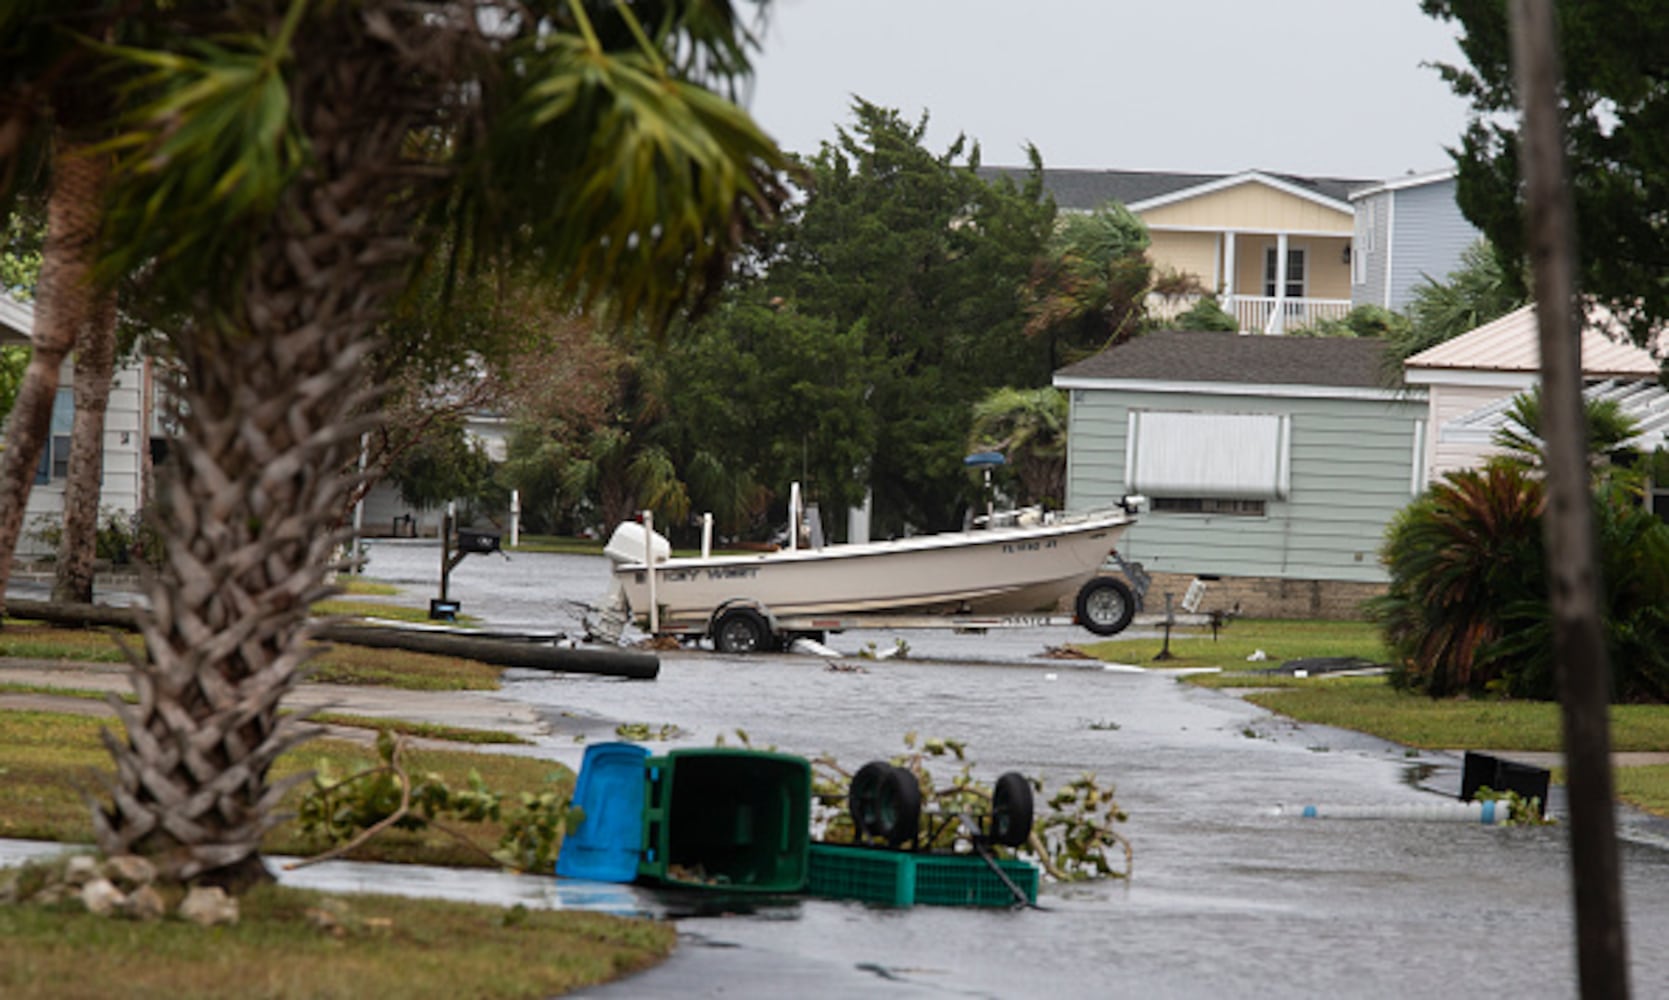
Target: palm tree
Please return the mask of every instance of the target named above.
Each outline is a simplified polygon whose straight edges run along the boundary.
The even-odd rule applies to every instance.
[[[1587,431],[1587,450],[1590,466],[1596,474],[1616,465],[1626,465],[1638,453],[1628,445],[1640,432],[1640,423],[1623,411],[1615,399],[1584,399],[1584,421]],[[1506,412],[1507,420],[1492,436],[1492,442],[1504,451],[1509,459],[1535,469],[1542,469],[1545,463],[1544,443],[1539,434],[1542,418],[1541,392],[1539,387],[1513,397]]]
[[[97,51],[77,40],[76,32],[97,37],[114,24],[114,5],[94,0],[68,4],[20,0],[0,11],[0,143],[0,213],[19,188],[31,185],[37,173],[48,175],[47,230],[37,290],[31,360],[7,429],[4,455],[0,459],[0,608],[40,456],[46,443],[63,361],[75,349],[76,406],[55,597],[90,601],[103,449],[103,425],[114,367],[116,320],[114,287],[108,276],[95,275],[101,208],[111,164],[111,154],[99,144],[107,138],[111,103],[105,88],[91,81]]]
[[[171,877],[239,887],[267,877],[258,848],[285,787],[267,780],[274,758],[309,734],[307,724],[278,710],[309,657],[307,608],[323,594],[360,432],[375,421],[379,387],[363,379],[379,326],[435,232],[451,228],[452,267],[498,252],[541,264],[561,289],[616,316],[662,316],[711,292],[751,218],[775,204],[784,157],[738,108],[696,81],[728,84],[746,74],[749,37],[726,0],[647,0],[643,4],[469,0],[417,6],[397,0],[277,5],[205,1],[140,6],[155,45],[112,50],[140,75],[120,93],[126,110],[108,217],[111,269],[150,268],[157,294],[188,311],[168,340],[184,375],[175,456],[159,475],[157,524],[165,541],[141,625],[147,651],[133,671],[137,702],[118,705],[126,737],[105,736],[118,768],[94,822],[102,849],[150,854]]]
[[[1066,437],[1069,408],[1066,396],[1054,388],[1030,389],[1003,388],[994,391],[975,406],[969,442],[970,450],[1001,451],[1018,478],[1021,503],[1062,502],[1065,493]]]

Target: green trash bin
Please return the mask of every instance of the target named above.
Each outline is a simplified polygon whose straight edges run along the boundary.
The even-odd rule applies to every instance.
[[[762,751],[714,748],[677,750],[644,761],[645,790],[642,857],[637,870],[640,879],[681,886],[761,893],[792,893],[804,889],[808,875],[811,773],[805,758]]]

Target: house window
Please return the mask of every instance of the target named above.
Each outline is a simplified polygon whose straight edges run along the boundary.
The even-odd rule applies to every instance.
[[[1284,298],[1305,298],[1306,252],[1303,248],[1288,248],[1287,255],[1287,272]],[[1278,247],[1270,246],[1266,248],[1265,259],[1264,296],[1270,298],[1277,297],[1276,286],[1278,274]]]
[[[1125,473],[1126,489],[1153,497],[1156,510],[1162,510],[1161,500],[1174,500],[1201,505],[1194,512],[1249,513],[1255,508],[1235,509],[1232,503],[1213,511],[1204,510],[1207,501],[1264,501],[1287,497],[1290,485],[1290,417],[1282,415],[1130,410]]]
[[[1267,513],[1267,501],[1202,497],[1156,497],[1150,499],[1150,509],[1155,512],[1264,517]]]
[[[67,478],[74,413],[74,388],[64,387],[59,389],[53,403],[49,435],[42,449],[42,453],[35,480],[37,485]]]

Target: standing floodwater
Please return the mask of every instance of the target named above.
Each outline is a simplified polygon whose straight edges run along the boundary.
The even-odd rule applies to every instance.
[[[537,709],[551,729],[540,752],[576,761],[586,742],[615,738],[615,726],[635,722],[673,737],[649,747],[706,746],[743,728],[755,747],[834,757],[849,768],[902,751],[905,732],[966,740],[981,778],[1012,768],[1057,782],[1089,770],[1116,789],[1136,851],[1134,879],[1043,888],[1040,912],[919,908],[897,911],[813,899],[707,916],[699,893],[662,896],[680,919],[683,946],[667,965],[585,996],[630,998],[920,996],[1036,997],[1254,997],[1571,996],[1575,985],[1565,828],[1500,828],[1447,823],[1309,820],[1272,814],[1279,804],[1411,804],[1436,799],[1410,777],[1458,786],[1458,759],[1448,754],[1411,754],[1381,741],[1323,727],[1296,727],[1225,693],[1187,687],[1169,676],[1035,657],[1049,645],[1090,638],[1076,629],[977,634],[909,633],[910,657],[876,662],[854,657],[868,642],[890,647],[892,636],[831,636],[842,670],[814,656],[727,657],[708,652],[663,653],[660,678],[646,682],[510,671],[502,695]],[[601,558],[470,556],[452,576],[452,594],[494,628],[559,629],[562,601],[602,593],[608,570]],[[1669,954],[1651,945],[1669,935],[1669,859],[1656,823],[1627,813],[1623,857],[1636,995],[1669,995]],[[373,545],[370,575],[414,587],[411,603],[425,604],[439,571],[437,547]]]

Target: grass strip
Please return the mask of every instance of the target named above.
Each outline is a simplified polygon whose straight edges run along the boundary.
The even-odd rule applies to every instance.
[[[92,839],[91,815],[81,793],[101,794],[98,775],[111,773],[114,764],[97,737],[101,728],[121,729],[115,721],[54,712],[0,711],[0,836],[89,844]],[[474,771],[487,786],[512,798],[518,793],[571,789],[573,772],[559,763],[524,757],[425,748],[412,750],[407,757],[414,779],[432,771],[453,788],[464,787]],[[483,859],[443,834],[427,830],[395,831],[374,839],[349,856],[357,860],[481,867]],[[355,743],[327,738],[310,741],[278,758],[271,775],[276,780],[323,765],[340,777],[375,765],[374,750]],[[309,856],[328,846],[307,840],[294,820],[285,820],[263,842],[264,852]],[[505,831],[501,822],[457,823],[478,844],[491,851]],[[279,811],[292,813],[305,789],[291,789]]]
[[[669,925],[591,913],[500,908],[477,904],[359,895],[344,899],[311,891],[265,886],[240,898],[240,923],[207,931],[177,919],[146,923],[91,916],[76,902],[47,906],[0,906],[0,996],[46,996],[212,998],[235,996],[331,998],[396,995],[406,999],[549,997],[615,978],[661,961],[673,947],[676,931]]]
[[[1163,638],[1119,638],[1077,645],[1081,650],[1099,659],[1157,668],[1221,668],[1225,670],[1245,670],[1249,664],[1270,665],[1294,659],[1322,657],[1352,657],[1379,663],[1389,658],[1377,626],[1372,623],[1336,621],[1233,619],[1213,638],[1208,629],[1174,629],[1169,645],[1171,659],[1156,660],[1164,645]],[[1263,661],[1247,660],[1261,651]]]

